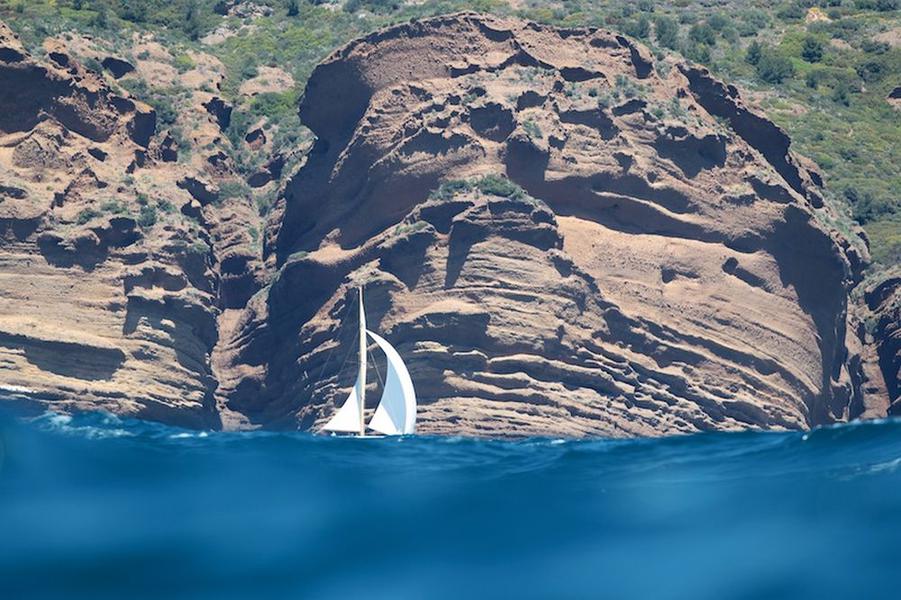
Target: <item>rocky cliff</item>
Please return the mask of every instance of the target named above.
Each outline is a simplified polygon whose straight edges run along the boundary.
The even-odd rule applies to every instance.
[[[593,29],[565,29],[459,14],[385,30],[340,49],[313,73],[300,108],[303,121],[318,137],[305,166],[294,176],[268,226],[266,250],[279,273],[271,286],[253,298],[223,357],[240,375],[221,384],[229,405],[257,423],[310,428],[330,414],[349,383],[329,357],[357,284],[367,283],[370,319],[395,342],[408,359],[421,398],[420,427],[425,432],[638,435],[752,427],[800,428],[886,411],[884,396],[864,397],[859,343],[847,327],[848,292],[865,260],[848,241],[822,227],[813,214],[823,206],[820,176],[789,151],[789,139],[780,129],[748,109],[736,91],[689,64],[656,61],[647,50],[620,36]]]
[[[330,417],[354,379],[344,360],[353,346],[355,286],[366,284],[369,325],[391,339],[408,362],[420,399],[419,430],[425,434],[642,436],[717,429],[798,428],[887,413],[890,396],[880,376],[890,350],[870,352],[849,314],[849,290],[860,281],[866,252],[825,225],[822,181],[814,168],[791,152],[787,134],[745,105],[737,90],[691,64],[656,57],[626,38],[596,29],[561,29],[464,13],[378,31],[337,51],[314,70],[299,108],[302,120],[317,136],[303,166],[292,176],[268,219],[261,256],[254,255],[238,224],[253,218],[246,198],[216,199],[216,180],[231,177],[227,166],[199,158],[173,175],[151,113],[132,99],[116,96],[74,64],[38,65],[6,38],[0,60],[0,79],[30,84],[0,87],[3,114],[36,106],[34,113],[0,122],[0,163],[4,168],[3,215],[0,374],[7,393],[29,403],[65,409],[95,407],[193,425],[311,429]],[[180,202],[173,215],[148,226],[137,223],[148,180]],[[82,216],[108,197],[122,203],[126,214]],[[210,98],[200,98],[213,126],[223,113]]]
[[[185,189],[228,176],[206,159],[216,151],[200,152],[205,130],[218,129],[202,107],[203,93],[198,93],[194,162],[174,163],[178,150],[166,130],[158,130],[156,112],[121,89],[113,89],[101,74],[85,69],[58,39],[45,42],[46,60],[31,58],[10,30],[0,23],[0,395],[8,401],[57,410],[98,409],[196,427],[218,427],[221,423],[214,402],[215,380],[209,355],[217,342],[221,308],[246,299],[256,257],[246,233],[246,222],[256,213],[244,198],[212,203],[215,198],[195,198]],[[228,261],[241,266],[229,270]]]
[[[901,415],[901,273],[896,267],[864,286],[863,293],[864,306],[858,309],[864,313],[864,323],[860,330],[860,337],[868,342],[865,347],[864,368],[868,368],[874,373],[869,379],[870,384],[878,386],[869,391],[875,397],[887,397],[890,404],[889,415]],[[877,371],[882,373],[882,378],[876,376]]]

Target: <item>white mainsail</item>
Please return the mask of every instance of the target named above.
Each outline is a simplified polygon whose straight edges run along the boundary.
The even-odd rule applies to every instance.
[[[357,379],[353,389],[345,402],[339,410],[323,428],[328,431],[343,432],[356,432],[361,436],[365,434],[364,417],[366,376],[366,324],[362,288],[360,288],[358,297],[359,315],[359,367]]]
[[[367,330],[368,335],[373,339],[386,355],[388,364],[383,393],[379,404],[368,426],[371,429],[387,435],[400,435],[411,434],[415,433],[416,413],[416,399],[412,381],[405,365],[400,356],[390,343],[383,338],[371,331]]]

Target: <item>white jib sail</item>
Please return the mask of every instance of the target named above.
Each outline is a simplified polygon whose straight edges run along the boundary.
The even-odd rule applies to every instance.
[[[405,365],[400,356],[390,343],[371,331],[367,330],[368,335],[372,338],[386,355],[388,362],[387,374],[384,384],[384,390],[379,404],[368,426],[372,430],[388,435],[398,435],[411,434],[415,433],[416,411],[416,399],[412,381]]]
[[[342,406],[323,428],[322,430],[338,432],[359,432],[360,426],[360,417],[361,411],[360,400],[358,392],[361,386],[358,381]]]

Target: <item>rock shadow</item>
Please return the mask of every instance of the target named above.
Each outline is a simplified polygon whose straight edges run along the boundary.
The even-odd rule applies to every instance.
[[[21,350],[28,362],[46,372],[56,375],[90,381],[110,380],[126,359],[124,352],[117,348],[105,348],[65,341],[41,340],[25,336],[9,334],[0,334],[0,345]]]

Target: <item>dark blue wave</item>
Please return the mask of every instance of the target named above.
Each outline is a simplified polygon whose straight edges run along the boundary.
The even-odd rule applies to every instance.
[[[570,441],[542,439],[507,441],[423,437],[355,440],[286,433],[202,433],[90,413],[72,418],[48,414],[27,424],[0,421],[0,598],[728,598],[898,598],[898,565],[901,542],[901,421],[888,421],[823,428],[809,433],[724,433],[660,439]]]

